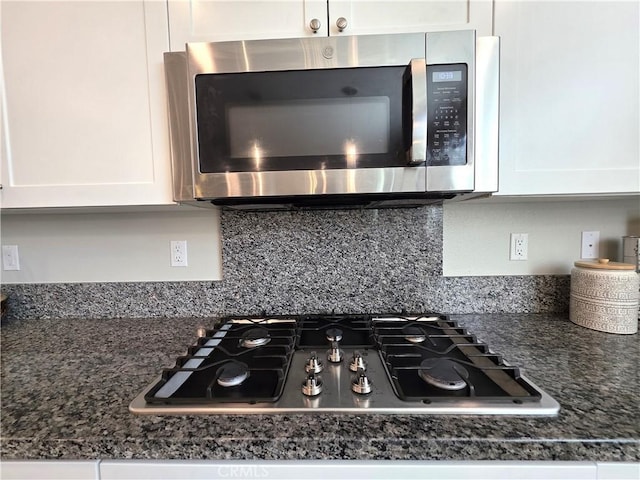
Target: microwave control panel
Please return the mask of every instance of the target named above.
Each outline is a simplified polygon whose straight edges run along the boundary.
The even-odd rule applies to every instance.
[[[438,166],[463,165],[467,163],[467,125],[468,89],[467,64],[440,64],[427,66],[427,166]]]

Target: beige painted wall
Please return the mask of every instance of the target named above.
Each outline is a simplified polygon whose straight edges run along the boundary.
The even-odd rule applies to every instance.
[[[221,280],[221,256],[219,214],[218,210],[175,207],[175,211],[159,211],[92,213],[3,214],[0,219],[1,243],[19,245],[21,271],[0,271],[2,282],[13,283]],[[444,223],[443,270],[445,276],[568,274],[574,261],[580,257],[581,234],[582,230],[597,230],[601,232],[602,255],[619,260],[621,235],[640,234],[640,198],[623,197],[615,199],[593,200],[516,200],[500,199],[478,200],[446,204],[444,208]],[[509,236],[511,232],[529,234],[529,259],[525,261],[509,261]],[[189,267],[170,267],[170,240],[187,240]]]
[[[621,236],[626,235],[640,235],[640,196],[603,199],[488,199],[446,204],[444,210],[444,221],[443,272],[445,276],[516,275],[543,274],[569,274],[575,260],[581,259],[581,231],[599,231],[601,244],[600,256],[621,261]],[[528,233],[528,261],[509,261],[510,233]]]
[[[3,214],[0,223],[2,245],[13,244],[19,247],[21,271],[0,271],[2,283],[108,282],[212,280],[221,280],[221,254],[218,210],[176,207],[176,211],[147,211],[127,213],[89,213]],[[186,240],[188,244],[188,267],[170,267],[170,240]]]

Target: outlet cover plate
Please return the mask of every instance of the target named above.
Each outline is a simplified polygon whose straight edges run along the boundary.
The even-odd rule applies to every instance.
[[[188,267],[187,254],[187,240],[181,240],[179,241],[170,241],[171,257],[171,261],[170,263],[172,267]]]
[[[599,258],[600,231],[583,231],[582,234],[581,259],[595,259]]]
[[[8,271],[20,271],[19,251],[17,245],[2,245],[2,256],[3,270]]]
[[[510,260],[515,261],[523,261],[528,259],[528,233],[512,233],[510,239],[511,239],[510,246]]]

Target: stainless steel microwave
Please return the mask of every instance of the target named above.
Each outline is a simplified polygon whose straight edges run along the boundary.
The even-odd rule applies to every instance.
[[[460,195],[475,195],[497,191],[498,171],[499,37],[477,37],[474,30],[407,34],[327,37],[187,44],[185,52],[165,53],[165,68],[168,90],[174,188],[174,199],[179,202],[210,202],[215,205],[249,209],[327,206],[402,206],[438,201]]]

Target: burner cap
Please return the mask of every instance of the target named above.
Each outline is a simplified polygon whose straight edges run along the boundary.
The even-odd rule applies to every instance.
[[[217,370],[217,383],[224,387],[231,387],[239,385],[249,376],[248,366],[246,364],[238,362],[228,362]]]
[[[197,329],[197,335],[199,338],[206,337],[207,333],[206,327],[200,326]]]
[[[433,386],[446,390],[461,390],[467,385],[466,378],[468,378],[468,372],[463,366],[452,360],[448,359],[430,358],[421,362],[418,374],[425,382]]]
[[[326,331],[326,337],[329,342],[339,342],[343,337],[343,332],[341,329],[335,328],[331,328]]]
[[[412,343],[423,343],[426,339],[426,335],[424,331],[419,327],[414,325],[410,325],[405,327],[402,329],[406,340]]]
[[[269,334],[267,330],[263,328],[258,327],[256,328],[252,328],[245,332],[242,336],[241,342],[240,342],[243,347],[250,348],[261,346],[267,344],[270,340]]]

